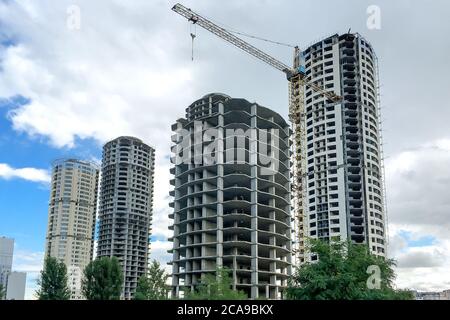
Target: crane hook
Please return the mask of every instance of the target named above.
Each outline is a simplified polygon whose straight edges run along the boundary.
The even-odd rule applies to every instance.
[[[193,62],[194,58],[194,40],[196,36],[196,27],[195,22],[193,22],[190,27],[190,35],[192,40],[191,49],[191,59]]]
[[[191,57],[192,62],[194,58],[194,38],[197,36],[193,33],[190,33],[192,40],[192,46]]]

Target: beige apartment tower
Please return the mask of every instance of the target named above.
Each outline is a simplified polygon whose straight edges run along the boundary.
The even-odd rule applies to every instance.
[[[50,201],[49,205],[48,228],[46,242],[46,256],[58,258],[66,264],[69,278],[69,287],[71,291],[71,299],[82,299],[81,288],[81,281],[84,268],[92,259],[93,253],[97,198],[99,171],[98,166],[90,162],[73,159],[63,159],[53,162]]]

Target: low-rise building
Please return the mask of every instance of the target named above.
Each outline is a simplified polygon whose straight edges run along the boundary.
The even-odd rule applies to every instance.
[[[13,271],[8,274],[6,292],[6,300],[24,300],[25,298],[26,277],[26,273],[24,272],[19,272]]]

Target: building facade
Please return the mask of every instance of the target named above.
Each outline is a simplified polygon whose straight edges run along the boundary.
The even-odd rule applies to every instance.
[[[366,243],[372,253],[381,256],[386,256],[386,214],[384,196],[383,157],[380,125],[377,58],[371,45],[361,35],[348,33],[341,35],[336,34],[314,44],[303,51],[305,61],[306,81],[315,83],[343,97],[342,103],[326,105],[324,96],[307,87],[305,91],[306,125],[306,166],[307,172],[305,193],[306,201],[303,228],[300,233],[308,237],[326,240],[350,240],[354,243]],[[309,256],[305,254],[299,257],[301,263]]]
[[[117,257],[123,269],[124,280],[123,299],[129,299],[133,297],[139,277],[146,273],[148,263],[152,216],[155,150],[135,137],[120,137],[105,144],[103,148],[102,163],[102,174],[100,190],[99,217],[98,257]]]
[[[13,258],[14,246],[14,239],[1,236],[0,239],[0,283],[6,290],[8,275],[12,269]]]
[[[25,299],[26,277],[26,273],[24,272],[17,272],[13,271],[8,274],[8,278],[6,290],[6,300],[23,300]]]
[[[180,297],[196,287],[206,274],[215,274],[218,267],[231,269],[234,290],[242,290],[251,298],[266,297],[272,299],[280,299],[291,271],[290,156],[289,126],[280,115],[266,108],[242,99],[235,99],[222,94],[209,94],[191,104],[186,110],[186,117],[178,120],[172,127],[173,155],[171,159],[175,166],[170,170],[174,177],[171,182],[175,189],[169,193],[174,198],[170,205],[174,211],[169,217],[174,220],[170,229],[175,233],[169,240],[173,241],[172,275],[173,296]]]
[[[442,291],[441,296],[444,300],[450,300],[450,289]]]
[[[438,291],[432,292],[425,292],[413,291],[416,300],[450,300],[450,290],[443,290],[445,291],[437,292]]]
[[[67,268],[69,283],[69,287],[71,291],[71,299],[82,299],[81,284],[83,270],[92,259],[93,255],[99,173],[99,167],[93,163],[76,159],[62,159],[54,162],[52,169],[51,192],[50,196],[45,256],[54,257],[64,262]]]

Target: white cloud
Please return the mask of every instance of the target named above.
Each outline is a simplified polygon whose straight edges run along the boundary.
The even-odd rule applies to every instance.
[[[397,260],[398,264],[396,269],[398,277],[396,282],[399,287],[427,291],[448,289],[450,285],[450,205],[448,194],[448,186],[450,182],[450,139],[440,139],[422,145],[414,149],[403,151],[388,159],[386,166],[387,192],[389,215],[389,228],[390,238],[389,255]],[[415,246],[408,243],[410,241],[416,241],[429,236],[436,241],[420,246]],[[405,231],[408,235],[408,239],[405,238]]]
[[[157,160],[156,166],[154,188],[154,198],[153,217],[152,236],[167,238],[172,235],[172,231],[168,229],[171,221],[168,216],[172,209],[169,206],[169,202],[171,201],[171,197],[169,197],[169,192],[173,187],[170,186],[169,181],[172,177],[169,171],[170,167],[167,159],[156,156]]]
[[[450,139],[441,139],[437,141],[428,143],[415,149],[401,152],[387,160],[386,167],[387,195],[388,203],[390,228],[401,225],[406,225],[411,229],[422,234],[429,234],[443,238],[450,238],[450,201],[448,195],[448,186],[450,182],[450,148],[445,147],[450,144]]]
[[[396,269],[397,275],[396,283],[399,288],[407,288],[422,291],[440,291],[450,288],[450,240],[440,241],[433,245],[420,247],[406,247],[400,252],[396,252],[395,257],[398,264]]]
[[[167,261],[168,263],[172,258],[171,254],[167,253],[167,249],[168,250],[172,248],[172,242],[166,241],[162,241],[158,240],[151,243],[151,252],[150,257],[152,260],[154,259],[160,262],[161,264],[165,269],[168,274],[171,274],[172,270],[171,266],[167,265]]]
[[[0,163],[0,178],[7,179],[19,178],[22,179],[35,182],[49,183],[51,179],[50,175],[48,171],[43,169],[29,168],[14,168],[4,163]]]
[[[27,273],[26,283],[25,300],[31,300],[36,299],[35,293],[38,288],[37,283],[37,279],[38,279],[43,266],[44,254],[43,252],[34,252],[26,250],[15,250],[13,258],[13,270]]]
[[[43,136],[49,138],[51,143],[58,147],[73,146],[76,137],[83,138],[93,137],[101,142],[122,135],[135,135],[154,145],[163,152],[169,152],[167,139],[154,139],[170,136],[170,124],[180,117],[187,102],[192,100],[191,87],[192,71],[186,67],[187,59],[181,60],[177,58],[180,46],[175,33],[159,28],[157,32],[150,32],[154,25],[162,24],[164,19],[172,14],[166,2],[153,3],[152,10],[142,10],[143,1],[132,8],[118,3],[111,3],[107,6],[86,1],[78,1],[82,18],[81,30],[68,30],[65,23],[67,6],[72,3],[62,1],[55,5],[49,1],[47,5],[24,1],[0,4],[0,16],[2,23],[9,26],[12,34],[20,39],[20,43],[7,47],[1,55],[0,97],[9,97],[19,94],[29,98],[32,102],[11,111],[9,116],[15,129],[33,136]],[[35,28],[30,28],[30,19],[34,19]],[[101,12],[102,18],[97,18]]]
[[[44,257],[44,252],[34,252],[26,250],[18,250],[14,252],[13,263],[13,269],[16,271],[26,272],[33,273],[40,272],[42,268]]]

